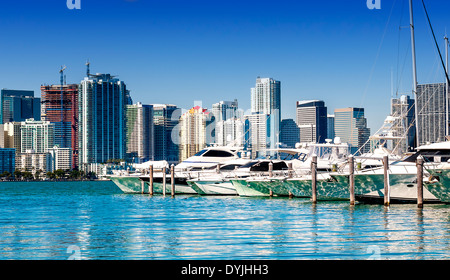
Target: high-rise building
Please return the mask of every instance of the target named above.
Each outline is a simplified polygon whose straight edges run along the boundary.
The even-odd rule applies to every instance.
[[[215,134],[216,144],[224,146],[230,145],[235,146],[242,146],[244,142],[244,123],[241,119],[237,118],[229,118],[228,120],[216,122],[215,129]]]
[[[233,101],[221,101],[212,105],[211,113],[214,119],[215,131],[215,143],[219,145],[227,145],[231,144],[236,145],[241,145],[243,142],[243,123],[242,119],[243,115],[243,111],[238,109],[238,103],[236,99]]]
[[[357,151],[359,155],[360,154],[368,152],[370,149],[369,136],[370,138],[370,130],[367,126],[367,121],[364,115],[364,108],[345,108],[341,109],[335,109],[335,136],[340,138],[343,143],[348,143],[351,150],[351,153],[355,154]]]
[[[332,139],[336,138],[335,137],[335,115],[331,114],[327,114],[327,138]]]
[[[392,136],[404,138],[401,140],[393,140],[393,148],[398,154],[402,154],[406,152],[410,151],[416,147],[415,138],[415,104],[414,99],[412,99],[407,95],[401,95],[400,98],[391,98],[391,115],[394,119],[391,129],[392,131]]]
[[[188,158],[192,156],[205,147],[206,147],[207,143],[210,143],[211,135],[211,131],[210,127],[211,123],[211,114],[206,109],[199,106],[195,106],[181,116],[179,124],[180,130],[180,161],[183,161]]]
[[[16,153],[20,153],[21,151],[21,132],[20,128],[22,123],[20,122],[9,122],[11,123],[6,123],[2,126],[4,126],[4,148],[10,148],[15,149]]]
[[[305,142],[324,143],[327,138],[327,108],[325,105],[324,101],[318,100],[310,100],[308,101],[297,101],[296,110],[296,115],[297,117],[296,122],[300,129],[300,142]]]
[[[283,119],[281,123],[280,137],[280,141],[283,146],[290,148],[295,148],[296,143],[300,142],[300,130],[296,123],[293,119]]]
[[[269,148],[274,149],[279,142],[279,138],[281,119],[281,83],[271,78],[262,78],[258,77],[256,80],[256,84],[254,88],[251,88],[251,110],[252,114],[266,114],[270,115],[269,131],[270,135],[268,140]]]
[[[267,149],[271,147],[268,139],[270,138],[271,120],[270,121],[271,116],[268,114],[258,114],[244,115],[244,149],[250,151],[252,158],[256,158],[260,156],[266,156]]]
[[[71,148],[61,148],[58,146],[54,146],[53,148],[49,149],[48,150],[49,155],[48,160],[48,164],[47,169],[52,172],[56,170],[68,170],[72,168],[71,159],[72,161],[72,152]]]
[[[447,118],[448,118],[446,110],[446,83],[437,83],[435,84],[422,84],[417,86],[417,97],[416,106],[417,104],[418,119],[419,145],[423,145],[429,143],[433,143],[445,141],[446,127]]]
[[[77,138],[78,120],[78,84],[70,84],[68,85],[45,85],[41,86],[41,117],[43,121],[49,121],[55,124],[55,145],[57,145],[61,148],[71,148],[71,156],[72,168],[76,168],[78,152]]]
[[[182,110],[175,105],[165,104],[153,104],[154,137],[154,160],[158,161],[165,160],[169,162],[169,164],[175,164],[179,162],[179,145],[178,147],[179,139],[179,118]]]
[[[214,117],[216,122],[225,121],[228,119],[237,117],[238,103],[237,99],[233,100],[235,101],[221,101],[212,105],[212,107],[211,112]]]
[[[127,159],[137,163],[140,163],[154,159],[154,141],[153,105],[144,105],[139,102],[136,104],[126,106],[126,137]]]
[[[54,124],[47,121],[37,121],[33,119],[28,119],[22,122],[20,127],[21,133],[21,148],[20,152],[24,153],[28,150],[32,150],[36,153],[45,153],[54,146]]]
[[[0,174],[5,173],[3,172],[8,172],[12,175],[15,170],[15,149],[4,148],[0,148]]]
[[[108,74],[95,74],[85,78],[79,85],[78,100],[78,112],[79,116],[78,125],[78,159],[80,167],[84,168],[82,165],[93,163],[104,163],[111,159],[125,159],[126,147],[125,114],[126,106],[129,101],[129,96],[124,82]]]
[[[34,91],[24,90],[16,90],[2,89],[0,92],[0,119],[1,123],[14,122],[21,122],[27,119],[32,118],[36,120],[40,120],[40,98],[34,97]]]

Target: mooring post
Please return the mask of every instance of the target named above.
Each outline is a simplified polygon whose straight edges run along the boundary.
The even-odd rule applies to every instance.
[[[422,157],[418,157],[416,161],[417,171],[417,204],[418,208],[423,208],[423,170],[424,160]]]
[[[350,201],[350,205],[355,205],[355,191],[354,172],[354,159],[353,155],[351,155],[348,157],[349,169],[349,185]]]
[[[273,177],[273,164],[271,161],[268,166],[269,177]]]
[[[162,170],[163,182],[163,196],[167,195],[166,194],[166,167],[164,166]]]
[[[144,194],[145,182],[142,180],[140,181],[141,185],[141,193]]]
[[[384,157],[383,155],[384,178],[384,204],[385,206],[389,206],[390,204],[390,195],[389,176],[388,172],[389,168],[389,164],[388,157],[386,154]]]
[[[313,203],[317,203],[317,156],[315,155],[312,156],[311,165],[311,175],[312,193],[312,201]]]
[[[216,166],[216,173],[218,173],[219,175],[220,171],[220,165],[219,162]]]
[[[171,195],[173,198],[175,195],[175,179],[174,164],[172,164],[171,167]]]
[[[150,165],[149,168],[149,194],[152,195],[153,195],[153,165]]]

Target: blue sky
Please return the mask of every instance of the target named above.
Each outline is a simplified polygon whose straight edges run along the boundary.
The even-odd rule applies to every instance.
[[[192,1],[164,0],[115,0],[107,1],[81,0],[81,10],[68,10],[65,0],[24,0],[3,2],[0,11],[0,88],[33,89],[39,97],[39,85],[59,83],[59,70],[61,65],[66,65],[67,83],[79,83],[85,75],[85,62],[89,58],[92,72],[115,74],[126,83],[135,102],[152,103],[171,103],[187,109],[194,105],[194,101],[201,100],[208,109],[215,102],[237,98],[242,109],[250,109],[250,88],[254,86],[256,77],[271,77],[282,82],[282,118],[295,118],[295,104],[296,100],[321,99],[325,101],[330,114],[337,108],[352,107],[364,107],[372,133],[378,129],[389,112],[391,92],[410,93],[412,89],[408,0],[381,0],[381,10],[369,10],[365,0],[279,1],[196,0]],[[416,31],[418,83],[444,82],[444,77],[420,1],[414,0]],[[447,14],[450,9],[450,1],[425,1],[442,51],[444,34],[450,26]]]

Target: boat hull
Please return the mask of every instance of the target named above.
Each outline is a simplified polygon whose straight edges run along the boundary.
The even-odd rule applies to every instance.
[[[143,191],[143,184],[141,179],[137,176],[112,176],[110,179],[120,188],[122,192],[127,193],[142,193]],[[144,187],[144,192],[149,190]]]
[[[263,186],[264,185],[249,187],[247,180],[243,179],[232,179],[231,181],[236,190],[240,197],[241,196],[270,196],[270,190]]]
[[[230,181],[218,181],[198,180],[194,180],[192,181],[188,181],[188,183],[198,194],[203,195],[238,195],[236,189]]]
[[[428,183],[424,184],[424,190],[426,189],[430,192],[442,202],[446,203],[450,203],[450,169],[435,169],[433,170],[426,170],[431,174],[432,178]]]

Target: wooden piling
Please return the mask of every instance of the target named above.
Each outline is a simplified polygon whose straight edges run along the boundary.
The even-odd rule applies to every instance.
[[[317,203],[317,156],[315,155],[312,156],[311,165],[311,175],[312,193],[312,201],[313,203]]]
[[[350,201],[350,205],[355,205],[355,191],[354,172],[354,159],[353,155],[351,155],[348,157],[349,169],[349,185]]]
[[[383,159],[384,177],[384,204],[385,206],[389,206],[390,204],[390,195],[389,176],[388,172],[389,168],[389,164],[388,157],[386,154],[384,157],[383,155]]]
[[[167,195],[166,194],[166,167],[164,166],[162,170],[163,182],[163,196]]]
[[[171,196],[174,197],[175,195],[175,179],[174,164],[172,164],[171,167],[170,171],[171,173]]]
[[[271,161],[268,166],[269,177],[273,177],[273,164]]]
[[[153,195],[153,165],[150,165],[149,168],[149,194],[152,195]]]
[[[423,168],[424,160],[422,157],[418,157],[416,161],[417,171],[417,204],[418,208],[423,208]]]
[[[142,180],[140,181],[141,185],[141,193],[144,194],[145,182]]]

